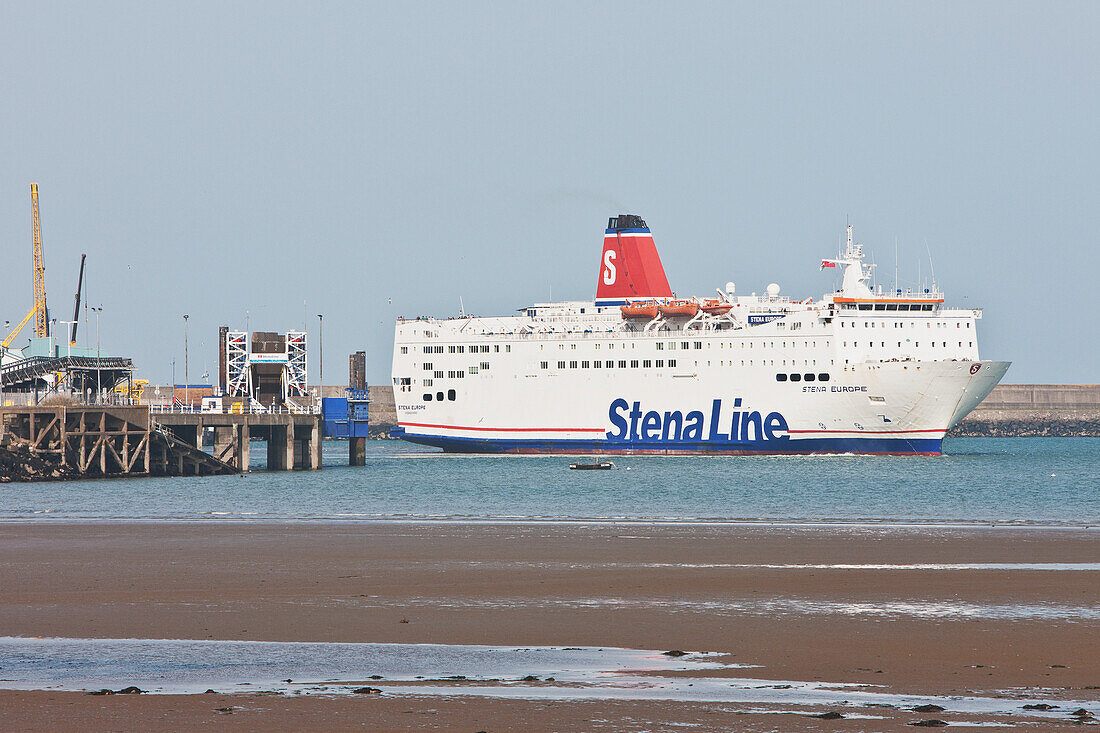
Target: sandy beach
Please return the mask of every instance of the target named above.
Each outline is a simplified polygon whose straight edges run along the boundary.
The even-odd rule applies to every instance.
[[[0,636],[594,646],[721,652],[728,660],[751,665],[754,679],[863,683],[896,693],[929,695],[998,694],[1007,689],[1056,699],[1097,700],[1100,668],[1096,652],[1100,590],[1095,571],[1072,566],[1100,562],[1100,530],[1079,528],[770,526],[760,525],[324,523],[35,523],[0,524]],[[822,711],[750,712],[729,703],[510,700],[405,695],[292,697],[256,694],[89,696],[78,692],[2,691],[0,702],[8,727],[19,730],[189,728],[214,719],[225,728],[277,730],[311,729],[658,730],[690,723],[698,730],[891,730],[923,717],[903,709],[880,710],[874,720],[821,720],[807,716]]]

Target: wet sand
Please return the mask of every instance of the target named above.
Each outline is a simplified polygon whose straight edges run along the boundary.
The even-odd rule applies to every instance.
[[[413,524],[47,523],[0,524],[0,635],[120,638],[163,638],[587,646],[717,651],[758,668],[737,673],[765,679],[869,683],[899,693],[946,695],[1041,687],[1052,698],[1095,700],[1100,694],[1098,570],[1058,569],[829,568],[831,564],[1100,563],[1100,530],[1075,528],[974,528],[708,525]],[[793,714],[751,713],[733,703],[555,702],[410,697],[300,698],[249,695],[96,697],[61,692],[0,692],[0,709],[15,729],[192,727],[215,715],[220,725],[271,730],[332,729],[361,725],[373,729],[661,729],[660,723],[698,723],[703,730],[893,729],[922,715],[886,710],[884,719],[824,721]]]

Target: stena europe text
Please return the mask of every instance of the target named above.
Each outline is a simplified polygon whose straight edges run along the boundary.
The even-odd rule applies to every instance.
[[[935,285],[913,289],[878,287],[849,226],[845,246],[835,258],[821,260],[820,270],[838,274],[836,288],[819,299],[787,299],[773,282],[761,294],[739,295],[731,281],[710,296],[684,298],[673,295],[646,221],[626,213],[610,219],[605,230],[595,300],[531,304],[510,316],[399,319],[396,325],[392,375],[398,422],[396,437],[449,451],[493,453],[758,454],[864,453],[868,454],[939,455],[945,433],[982,401],[1005,374],[1010,362],[980,359],[977,340],[981,310],[949,307]]]

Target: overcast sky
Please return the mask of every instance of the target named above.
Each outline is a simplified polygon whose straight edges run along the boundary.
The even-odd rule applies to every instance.
[[[1100,3],[733,3],[88,3],[0,2],[0,239],[3,255],[0,318],[18,322],[32,304],[30,182],[39,182],[49,302],[54,316],[70,318],[80,253],[88,253],[88,296],[102,311],[103,349],[133,357],[142,375],[156,383],[183,380],[183,313],[190,313],[192,383],[205,367],[217,381],[216,334],[220,324],[279,332],[307,325],[316,348],[317,313],[324,313],[326,383],[344,382],[349,352],[367,349],[371,383],[388,383],[394,317],[456,313],[503,314],[537,299],[593,298],[605,220],[616,213],[638,213],[650,223],[672,286],[680,295],[705,294],[732,279],[743,294],[777,281],[788,296],[820,298],[838,279],[817,264],[834,253],[848,219],[879,265],[879,282],[893,284],[895,239],[902,285],[930,279],[929,256],[950,304],[985,308],[979,331],[982,357],[1013,360],[1006,382],[1097,382],[1100,349],[1094,293],[1100,264]]]

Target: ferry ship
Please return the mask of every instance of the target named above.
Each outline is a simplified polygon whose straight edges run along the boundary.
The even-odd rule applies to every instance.
[[[841,287],[817,301],[787,299],[773,282],[762,295],[738,295],[732,282],[710,297],[678,298],[672,293],[648,225],[636,214],[611,217],[604,235],[596,300],[530,304],[509,316],[398,319],[391,373],[398,421],[394,436],[447,451],[489,453],[650,454],[807,454],[830,453],[939,455],[945,433],[974,409],[1003,377],[1010,362],[980,360],[976,329],[982,310],[947,308],[938,288],[884,290],[871,285],[871,268],[848,226],[846,246],[837,258],[821,260],[821,269],[842,270]]]

